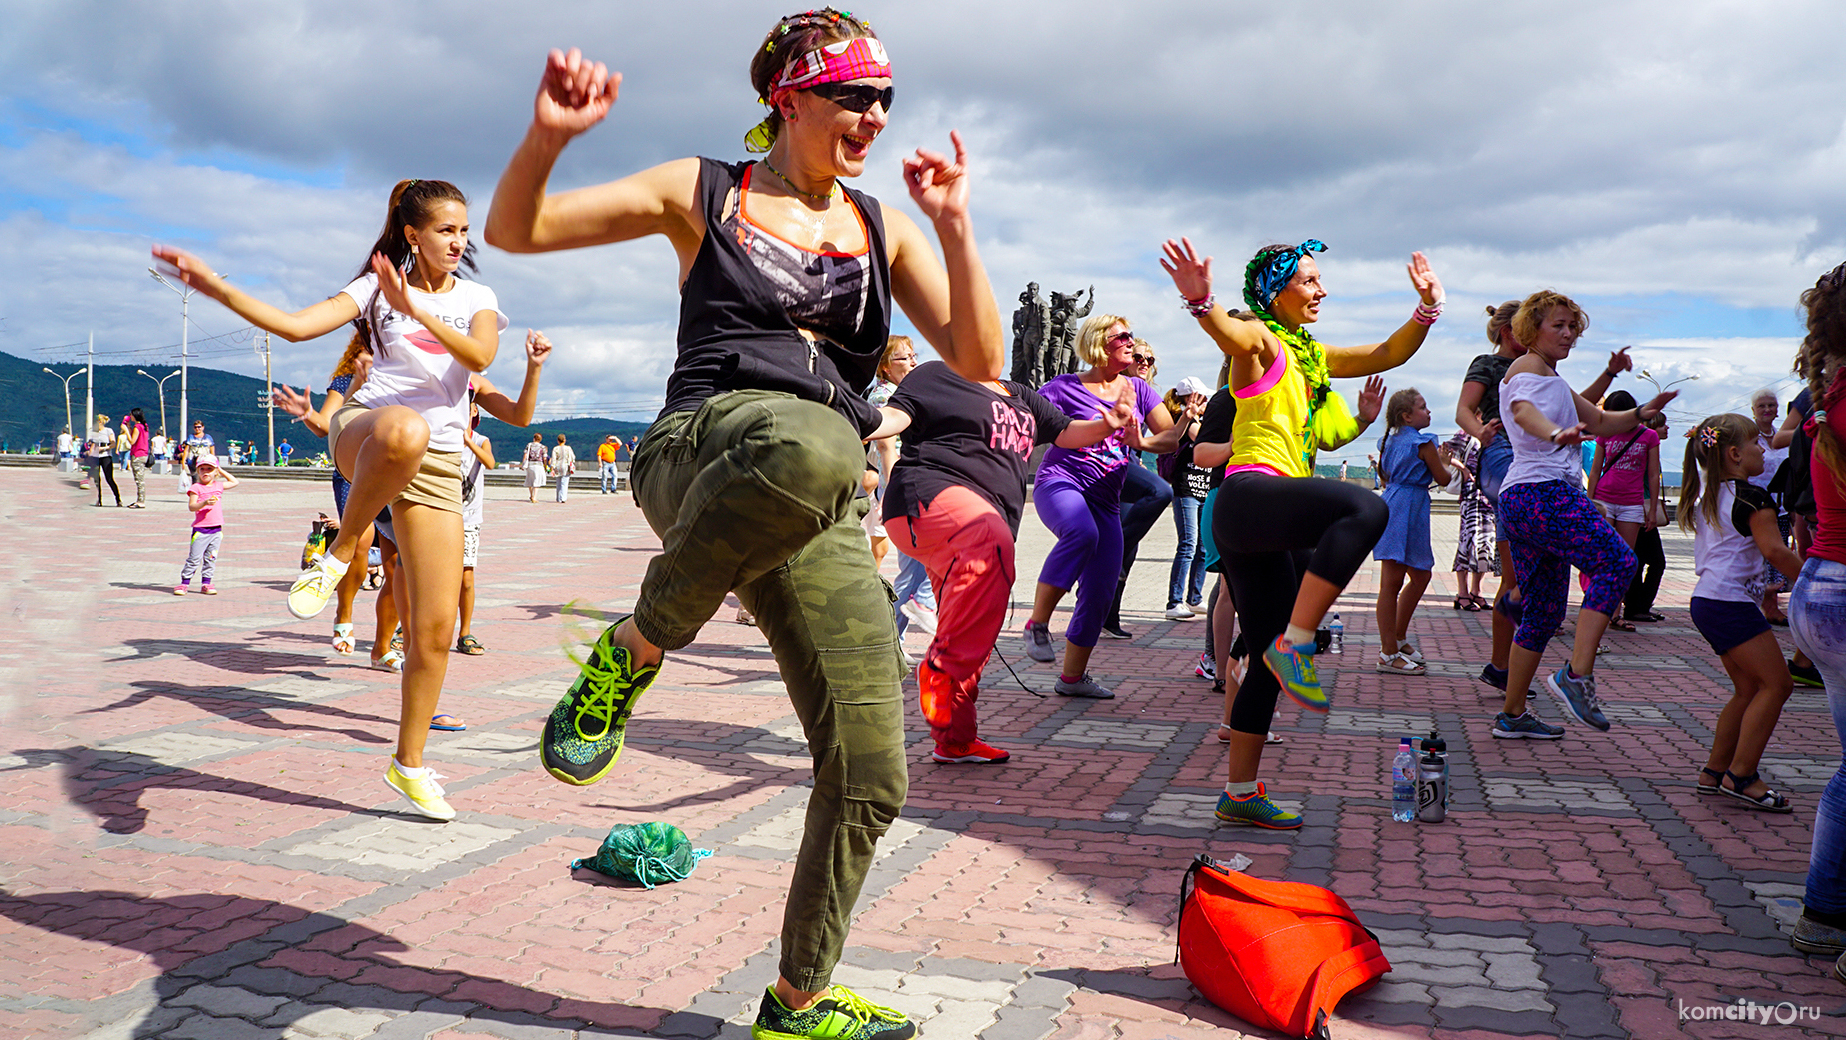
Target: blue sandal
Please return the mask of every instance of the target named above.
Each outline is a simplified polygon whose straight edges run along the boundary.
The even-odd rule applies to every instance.
[[[1748,787],[1760,780],[1760,772],[1754,772],[1744,777],[1739,777],[1727,770],[1723,774],[1731,781],[1732,787],[1718,786],[1719,793],[1742,802],[1754,809],[1767,812],[1782,814],[1789,814],[1794,811],[1786,797],[1769,788],[1762,796],[1752,796],[1744,792]]]
[[[450,731],[465,731],[468,727],[464,724],[455,724],[459,721],[456,716],[446,713],[440,713],[432,717],[430,725],[431,730]],[[438,720],[450,720],[446,724]]]

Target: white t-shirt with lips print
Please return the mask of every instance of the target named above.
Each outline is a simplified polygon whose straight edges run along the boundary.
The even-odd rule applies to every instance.
[[[436,337],[418,321],[391,308],[377,291],[377,276],[369,272],[342,290],[364,312],[383,317],[374,322],[378,337],[372,371],[352,402],[368,407],[403,405],[417,411],[430,425],[429,450],[454,453],[463,450],[465,433],[469,424],[467,390],[471,372],[453,358]],[[478,283],[456,279],[450,291],[432,294],[411,287],[407,290],[418,307],[465,335],[470,333],[474,316],[481,311],[494,311],[500,332],[508,328],[509,320],[498,308],[494,291]]]

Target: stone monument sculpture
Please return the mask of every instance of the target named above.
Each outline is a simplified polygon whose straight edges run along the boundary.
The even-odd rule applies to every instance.
[[[1085,292],[1066,294],[1053,291],[1049,302],[1041,295],[1039,283],[1031,282],[1019,297],[1020,306],[1013,315],[1013,359],[1010,379],[1036,388],[1057,375],[1078,371],[1082,366],[1076,356],[1074,345],[1078,325],[1091,311],[1094,300],[1094,286]]]

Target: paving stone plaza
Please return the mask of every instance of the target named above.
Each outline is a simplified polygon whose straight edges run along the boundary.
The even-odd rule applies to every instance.
[[[475,628],[488,653],[452,657],[443,705],[470,728],[431,736],[429,754],[461,816],[445,825],[412,816],[381,780],[397,727],[397,677],[367,668],[370,598],[362,599],[359,655],[331,653],[331,617],[295,622],[282,604],[310,520],[332,502],[322,482],[249,480],[228,495],[217,597],[173,597],[189,519],[170,479],[155,480],[147,512],[94,507],[68,474],[0,468],[13,574],[0,588],[11,625],[0,727],[0,1036],[67,1038],[742,1038],[775,968],[781,912],[810,778],[805,743],[760,634],[722,611],[640,702],[620,764],[597,786],[568,788],[536,766],[543,717],[575,675],[567,650],[632,602],[656,540],[630,499],[579,481],[568,505],[526,504],[521,488],[488,487]],[[1248,856],[1254,876],[1312,882],[1341,893],[1382,941],[1393,972],[1339,1006],[1335,1038],[1790,1037],[1846,1034],[1846,986],[1785,938],[1799,907],[1816,801],[1840,754],[1822,692],[1796,689],[1765,759],[1765,774],[1795,802],[1791,818],[1698,796],[1693,783],[1729,684],[1687,617],[1691,540],[1669,531],[1663,623],[1612,635],[1598,669],[1611,732],[1567,724],[1561,743],[1488,740],[1498,696],[1473,679],[1487,650],[1488,615],[1449,610],[1450,576],[1438,573],[1412,627],[1431,665],[1424,678],[1376,675],[1369,568],[1340,601],[1347,652],[1320,664],[1335,707],[1322,717],[1284,706],[1262,773],[1282,806],[1307,818],[1296,834],[1218,826],[1210,811],[1224,779],[1219,700],[1192,671],[1205,625],[1162,618],[1173,531],[1162,522],[1143,545],[1124,619],[1137,638],[1098,647],[1091,669],[1118,697],[1088,702],[1051,696],[1053,665],[1020,666],[1017,638],[1050,537],[1027,510],[1013,620],[1000,648],[1025,688],[995,659],[981,694],[982,736],[1014,754],[1003,766],[937,766],[911,693],[910,800],[867,883],[838,981],[911,1014],[931,1040],[1132,1040],[1264,1037],[1196,995],[1173,960],[1180,876],[1194,853]],[[646,891],[569,868],[618,823],[672,822],[713,853],[686,881]],[[1391,821],[1387,772],[1398,737],[1440,726],[1454,761],[1452,812],[1439,826]],[[1713,1018],[1738,1001],[1797,1009],[1789,1025]],[[1436,558],[1452,558],[1455,519],[1438,514]],[[1541,693],[1533,704],[1552,723],[1564,712]]]

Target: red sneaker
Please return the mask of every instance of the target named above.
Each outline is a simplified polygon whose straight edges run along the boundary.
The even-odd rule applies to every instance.
[[[950,744],[938,744],[932,753],[932,760],[941,763],[959,763],[990,764],[1004,762],[1010,758],[1010,753],[992,746],[978,739],[966,743]]]

